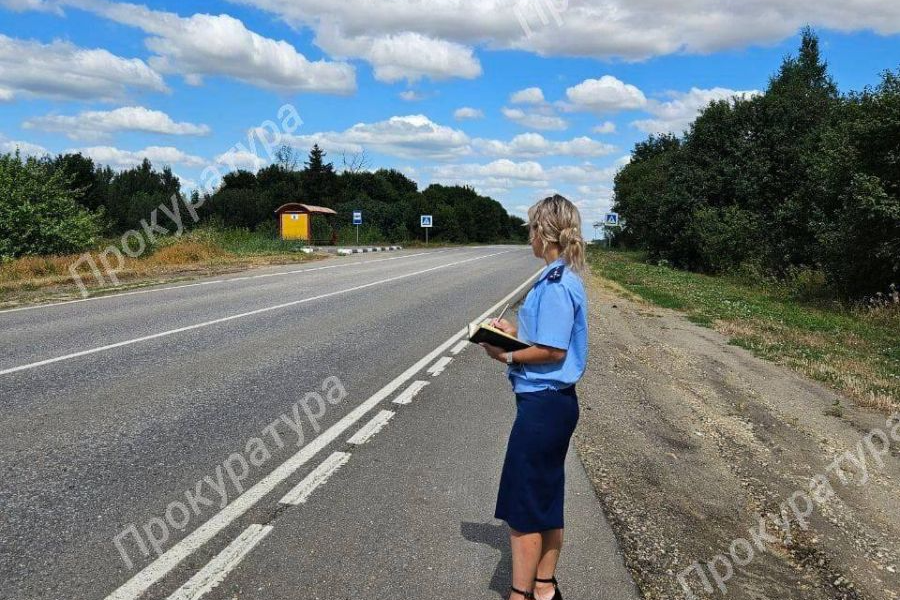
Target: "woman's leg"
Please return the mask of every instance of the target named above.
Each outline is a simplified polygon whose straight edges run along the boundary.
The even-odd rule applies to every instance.
[[[540,579],[549,579],[555,576],[555,572],[563,541],[563,528],[541,531],[542,543],[542,549],[536,577]],[[535,584],[535,594],[538,600],[545,600],[553,597],[554,593],[554,585],[551,583],[541,583],[539,582]]]
[[[534,579],[536,575],[538,564],[541,559],[542,541],[542,536],[541,532],[533,533],[522,533],[510,528],[510,542],[512,554],[512,586],[523,591],[531,591],[534,587]],[[514,600],[521,600],[520,595],[511,593],[510,597]]]

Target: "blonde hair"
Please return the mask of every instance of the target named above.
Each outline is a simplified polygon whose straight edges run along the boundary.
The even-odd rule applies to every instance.
[[[543,241],[545,248],[550,244],[555,244],[559,246],[562,256],[569,267],[578,273],[582,273],[585,268],[585,244],[581,230],[581,219],[578,208],[570,201],[561,195],[557,194],[539,201],[528,209],[528,217],[531,236],[537,236]]]

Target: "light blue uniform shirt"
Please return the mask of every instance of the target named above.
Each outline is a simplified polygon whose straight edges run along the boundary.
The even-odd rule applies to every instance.
[[[586,367],[588,343],[587,336],[587,300],[582,280],[565,263],[562,258],[549,264],[541,273],[518,312],[518,338],[528,343],[567,350],[566,359],[555,363],[513,365],[507,369],[515,393],[530,392],[548,389],[559,390],[575,384],[582,376]]]

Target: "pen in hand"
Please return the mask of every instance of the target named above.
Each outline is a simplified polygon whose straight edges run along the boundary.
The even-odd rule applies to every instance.
[[[501,320],[508,309],[510,305],[508,302],[501,312],[499,316],[492,320],[491,324],[492,326],[496,326],[500,321]]]

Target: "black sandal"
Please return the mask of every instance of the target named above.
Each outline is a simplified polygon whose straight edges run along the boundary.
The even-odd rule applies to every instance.
[[[510,585],[510,592],[522,595],[525,600],[534,600],[535,596],[534,597],[533,591],[523,591],[516,588]]]
[[[551,600],[563,600],[556,578],[554,576],[548,579],[535,578],[535,581],[542,583],[552,583],[555,589],[555,593]]]

